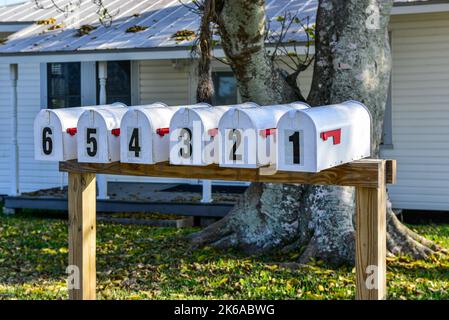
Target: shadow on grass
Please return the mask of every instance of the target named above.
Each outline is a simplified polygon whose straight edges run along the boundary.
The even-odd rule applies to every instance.
[[[296,269],[286,268],[270,262],[289,262],[297,260],[297,255],[248,257],[231,250],[224,252],[209,247],[191,250],[185,236],[199,229],[180,229],[98,223],[97,230],[97,285],[98,297],[104,299],[228,299],[354,299],[354,274],[351,267],[331,268],[319,262],[312,263],[309,267]],[[68,262],[67,233],[67,222],[50,213],[51,219],[43,219],[41,213],[23,212],[14,216],[0,216],[0,299],[18,298],[23,299],[67,299],[65,270]],[[441,266],[433,265],[437,268],[427,268],[427,264],[412,266],[394,263],[388,269],[394,279],[389,285],[401,295],[413,298],[404,288],[419,278],[423,279],[423,287],[430,281],[440,281],[438,288],[443,287],[449,271]],[[433,291],[425,291],[423,297],[432,297]]]

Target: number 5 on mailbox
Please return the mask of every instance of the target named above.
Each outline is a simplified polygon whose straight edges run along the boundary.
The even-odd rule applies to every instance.
[[[97,137],[98,128],[86,128],[86,138],[85,149],[86,155],[87,157],[96,158],[98,157],[98,135]]]

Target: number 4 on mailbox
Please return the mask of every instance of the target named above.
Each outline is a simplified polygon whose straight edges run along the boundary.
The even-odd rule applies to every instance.
[[[131,155],[131,157],[139,158],[140,156],[141,149],[140,142],[141,139],[139,137],[140,133],[139,128],[128,128],[128,135],[129,139],[128,150]]]

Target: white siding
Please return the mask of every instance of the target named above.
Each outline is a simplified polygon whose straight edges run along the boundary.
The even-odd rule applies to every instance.
[[[430,15],[396,16],[391,22],[393,55],[392,92],[392,114],[393,148],[382,150],[382,156],[386,158],[398,159],[398,185],[388,187],[394,207],[406,209],[449,210],[449,23],[449,14],[429,14]]]
[[[18,94],[18,133],[19,155],[19,188],[20,192],[27,192],[47,188],[55,187],[60,185],[61,175],[58,171],[58,164],[42,162],[34,160],[33,132],[33,122],[36,115],[40,109],[40,71],[39,64],[19,64],[18,71],[18,82],[17,86]],[[9,65],[0,64],[0,108],[1,112],[0,123],[0,194],[8,194],[10,191],[11,175],[10,177],[11,165],[11,126],[12,110],[10,104],[10,94]]]
[[[9,65],[4,64],[0,64],[0,139],[0,194],[6,194],[10,192],[11,187],[10,187],[9,164],[11,146],[11,126],[10,122],[11,116],[11,108],[9,107],[10,99]]]
[[[19,172],[20,176],[19,183],[20,191],[25,192],[54,187],[60,185],[61,175],[58,170],[58,163],[38,161],[34,160],[33,126],[34,118],[40,110],[40,64],[19,64],[18,77],[18,133],[19,155]]]
[[[171,60],[146,60],[139,63],[140,77],[140,84],[139,88],[140,96],[140,104],[146,104],[160,101],[170,105],[178,105],[192,103],[193,97],[190,93],[189,80],[190,74],[190,70],[188,63],[174,67]]]

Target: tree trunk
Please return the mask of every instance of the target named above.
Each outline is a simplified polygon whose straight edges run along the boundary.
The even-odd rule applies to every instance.
[[[346,187],[287,185],[274,184],[252,184],[230,213],[223,219],[192,236],[194,245],[210,244],[221,248],[236,247],[249,253],[260,253],[272,250],[301,250],[300,262],[306,262],[312,257],[337,264],[353,262],[355,249],[354,233],[354,188]],[[311,91],[307,100],[313,106],[338,103],[351,99],[361,101],[370,109],[373,121],[372,154],[378,156],[391,67],[388,34],[388,26],[392,0],[373,1],[369,0],[320,0],[316,26],[316,57]],[[264,1],[237,0],[229,1],[216,1],[217,20],[224,50],[236,77],[240,92],[244,100],[251,100],[263,105],[291,102],[299,99],[297,88],[292,88],[266,55],[264,45],[265,20]],[[393,253],[406,253],[416,258],[424,258],[441,248],[412,232],[400,223],[388,205],[388,250]]]

